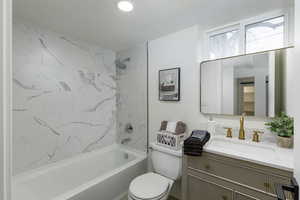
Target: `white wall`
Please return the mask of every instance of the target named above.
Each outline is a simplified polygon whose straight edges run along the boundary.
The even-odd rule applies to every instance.
[[[194,129],[206,129],[208,116],[200,113],[200,66],[201,54],[199,54],[199,45],[203,44],[199,40],[201,33],[197,26],[194,26],[189,28],[160,38],[149,42],[149,127],[150,141],[154,141],[156,132],[159,128],[161,120],[182,120],[186,122],[188,126],[188,133]],[[158,100],[158,72],[162,69],[172,68],[173,67],[181,67],[181,101],[177,102],[164,102]],[[214,118],[217,122],[225,125],[239,127],[239,117],[231,116],[219,116],[215,115]],[[245,125],[249,128],[260,128],[264,127],[265,119],[250,117],[246,119]],[[264,137],[269,136],[266,133]],[[290,104],[288,100],[287,104]]]
[[[199,57],[199,36],[201,32],[196,25],[189,28],[149,42],[149,128],[150,142],[155,140],[155,134],[159,128],[161,120],[182,120],[186,122],[188,126],[188,132],[190,132],[194,129],[206,129],[207,127],[206,123],[208,118],[207,116],[200,113],[200,73],[199,60],[201,60],[201,54]],[[158,72],[162,69],[172,68],[175,67],[181,67],[181,101],[177,102],[164,102],[158,100]],[[238,117],[214,116],[214,120],[221,124],[228,126],[239,127],[239,122]],[[264,128],[265,119],[261,118],[255,118],[251,117],[246,119],[245,126],[248,128]],[[287,101],[287,108],[297,108],[292,106],[292,97],[289,97]],[[267,133],[262,137],[274,141],[274,135]],[[288,114],[293,114],[289,109]],[[291,72],[287,72],[288,76],[292,73]],[[288,81],[288,86],[292,83]],[[288,91],[289,95],[292,91]],[[251,134],[246,137],[251,137]]]
[[[255,79],[255,115],[263,117],[266,116],[266,112],[267,108],[266,101],[267,96],[265,95],[267,94],[266,89],[266,77],[268,74],[269,70],[268,65],[269,67],[269,58],[268,54],[261,54],[253,56],[254,75]]]
[[[155,133],[159,128],[161,120],[182,120],[186,122],[189,128],[189,131],[195,128],[201,128],[200,122],[206,120],[200,113],[200,91],[199,89],[200,85],[199,80],[200,72],[199,63],[197,63],[197,57],[198,39],[199,31],[197,26],[192,27],[149,42],[149,121],[150,141],[155,140]],[[164,102],[158,100],[158,72],[162,69],[174,68],[175,67],[181,67],[181,100],[178,102]]]
[[[200,71],[201,80],[202,84],[199,83],[201,88],[201,111],[205,113],[213,113],[218,114],[222,113],[223,104],[222,103],[222,92],[224,88],[222,88],[222,61],[218,60],[218,61],[204,63],[201,67],[201,73]]]
[[[275,69],[274,67],[276,63],[275,60],[275,52],[273,52],[269,54],[269,59],[268,64],[269,62],[269,73],[268,71],[269,77],[269,89],[268,94],[269,98],[268,111],[268,116],[274,116],[275,114]]]
[[[300,183],[300,161],[299,157],[300,153],[300,104],[299,106],[300,98],[300,93],[299,95],[300,87],[299,81],[300,69],[300,65],[299,67],[300,59],[300,2],[297,0],[295,0],[295,49],[293,55],[293,60],[292,77],[290,77],[292,83],[290,86],[293,88],[291,93],[290,94],[290,98],[294,99],[293,100],[293,107],[292,107],[295,118],[295,171],[295,175],[299,183]]]
[[[223,81],[221,85],[222,85],[222,112],[220,113],[233,114],[234,114],[234,108],[235,96],[234,91],[235,93],[235,87],[234,82],[235,84],[234,73],[234,66],[224,66],[222,70],[222,75]]]
[[[72,39],[66,36],[43,29],[17,19],[14,24],[13,39],[13,110],[13,174],[19,173],[83,153],[98,149],[116,142],[116,96],[115,55],[113,51]]]
[[[200,113],[199,99],[200,101],[199,83],[200,69],[197,60],[198,27],[195,26],[181,31],[149,42],[149,136],[150,142],[155,140],[156,132],[159,129],[161,120],[182,120],[186,122],[189,128],[189,131],[195,128],[201,128],[200,121],[206,121]],[[173,68],[176,67],[181,67],[181,102],[164,102],[158,100],[158,71],[162,69]],[[180,185],[178,182],[174,187],[172,193],[174,196],[180,198]]]
[[[12,32],[11,26],[12,20],[11,16],[12,12],[12,5],[10,0],[2,0],[0,3],[0,86],[1,84],[0,92],[0,200],[10,200],[11,192],[11,30]]]

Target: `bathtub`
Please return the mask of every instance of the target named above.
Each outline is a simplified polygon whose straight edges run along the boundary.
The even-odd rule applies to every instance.
[[[115,144],[100,150],[82,154],[74,158],[62,161],[13,177],[13,185],[12,189],[13,193],[13,200],[117,200],[122,198],[126,195],[130,181],[137,176],[146,172],[147,167],[146,153],[130,150],[120,145]]]

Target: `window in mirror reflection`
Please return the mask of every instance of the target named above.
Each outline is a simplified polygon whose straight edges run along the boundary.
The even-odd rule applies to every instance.
[[[230,31],[214,35],[210,36],[209,39],[209,54],[211,59],[214,59],[222,57],[226,57],[234,55],[238,55],[240,51],[239,46],[240,31],[238,30],[234,30]]]
[[[280,48],[284,46],[284,22],[285,24],[284,16],[280,16],[275,18],[252,24],[246,26],[246,53],[250,53],[267,50]]]

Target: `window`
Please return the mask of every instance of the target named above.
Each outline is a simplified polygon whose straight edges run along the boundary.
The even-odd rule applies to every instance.
[[[260,51],[279,48],[284,46],[284,17],[282,16],[280,17],[279,17],[252,24],[246,26],[246,53],[250,53]]]
[[[210,46],[209,47],[210,58],[214,59],[222,57],[226,57],[228,56],[235,55],[239,54],[239,39],[240,31],[238,30],[234,30],[214,35],[210,36],[209,41]]]
[[[274,49],[280,48],[284,47],[285,42],[285,26],[287,23],[285,17],[285,15],[277,13],[277,15],[267,18],[252,20],[242,21],[232,26],[227,27],[222,29],[217,29],[217,31],[211,31],[207,33],[208,37],[208,55],[210,59],[215,59],[219,58],[232,56],[240,54],[250,53]]]

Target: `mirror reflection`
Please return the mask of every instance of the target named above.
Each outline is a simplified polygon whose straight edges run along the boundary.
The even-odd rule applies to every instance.
[[[286,56],[288,49],[280,49],[276,50],[239,56],[203,62],[201,64],[201,112],[208,114],[237,115],[243,115],[261,117],[272,117],[284,110],[285,75],[286,61]]]

